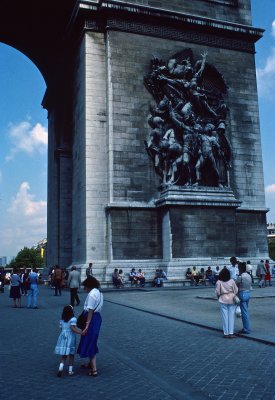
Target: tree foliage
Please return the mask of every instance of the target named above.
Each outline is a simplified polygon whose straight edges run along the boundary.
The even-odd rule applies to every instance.
[[[30,268],[34,267],[38,268],[42,267],[43,261],[43,260],[39,253],[35,249],[24,247],[10,263],[7,267],[13,268],[15,267],[20,268],[27,267],[25,268]]]
[[[275,261],[275,241],[270,241],[268,245],[269,249],[269,257],[273,260]]]

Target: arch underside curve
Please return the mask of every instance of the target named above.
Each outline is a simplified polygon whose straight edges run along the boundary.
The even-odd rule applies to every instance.
[[[20,51],[24,54],[35,64],[42,74],[48,86],[51,80],[55,78],[57,68],[61,64],[62,56],[62,50],[64,42],[64,33],[69,22],[76,0],[49,0],[45,1],[39,0],[1,0],[0,27],[0,41]]]

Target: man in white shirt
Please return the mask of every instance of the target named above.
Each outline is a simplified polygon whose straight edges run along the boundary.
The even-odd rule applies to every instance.
[[[237,278],[239,274],[237,258],[233,256],[230,259],[231,266],[229,266],[227,267],[230,272],[230,278],[236,281]]]

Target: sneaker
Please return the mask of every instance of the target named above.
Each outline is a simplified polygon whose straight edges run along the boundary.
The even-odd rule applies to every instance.
[[[74,374],[74,371],[69,371],[68,374],[70,376],[74,376],[75,372]]]

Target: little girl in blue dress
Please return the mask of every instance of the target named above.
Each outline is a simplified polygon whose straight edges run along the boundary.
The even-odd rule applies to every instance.
[[[57,374],[58,377],[61,377],[67,357],[69,355],[69,376],[74,375],[73,367],[74,363],[74,356],[76,352],[76,333],[81,335],[82,331],[77,328],[77,320],[74,316],[73,307],[70,305],[64,307],[62,314],[60,323],[60,327],[62,330],[58,338],[57,343],[55,349],[55,354],[61,355],[61,360]]]

